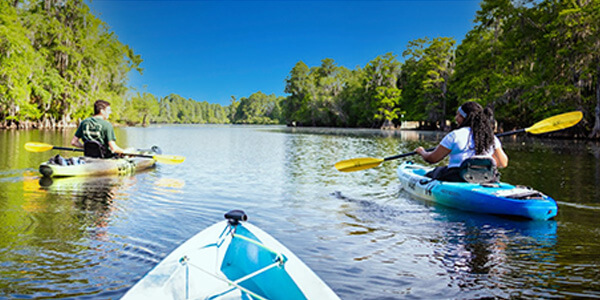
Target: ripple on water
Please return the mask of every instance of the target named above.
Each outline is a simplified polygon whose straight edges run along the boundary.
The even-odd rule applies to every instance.
[[[503,141],[514,163],[503,173],[503,177],[550,193],[561,200],[558,221],[542,222],[518,222],[456,211],[414,199],[399,191],[396,170],[399,160],[382,163],[379,167],[360,172],[344,173],[333,169],[336,161],[356,157],[383,157],[409,151],[422,144],[432,145],[440,136],[425,137],[419,132],[402,132],[398,135],[382,135],[380,131],[329,130],[310,132],[282,128],[277,132],[266,131],[261,127],[235,126],[167,126],[163,127],[117,129],[123,139],[135,144],[159,144],[165,153],[187,156],[181,165],[158,165],[155,169],[130,176],[56,180],[47,186],[36,176],[35,163],[0,171],[0,284],[0,293],[12,298],[117,298],[176,247],[201,230],[222,219],[225,212],[232,209],[244,209],[252,222],[286,245],[335,290],[344,299],[383,299],[406,298],[435,299],[518,298],[600,298],[600,279],[597,271],[598,233],[594,214],[596,170],[598,164],[584,156],[575,156],[580,162],[577,167],[567,168],[574,156],[535,150]],[[40,157],[28,156],[14,161],[40,161]],[[49,133],[62,141],[62,133]]]

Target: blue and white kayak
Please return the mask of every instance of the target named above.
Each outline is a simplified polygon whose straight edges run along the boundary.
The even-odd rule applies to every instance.
[[[207,228],[191,238],[171,253],[127,292],[122,299],[339,299],[337,295],[310,269],[288,249],[262,230],[248,223],[240,223],[247,219],[243,211],[235,210],[225,215],[228,220],[217,223]]]
[[[424,175],[433,169],[409,162],[404,162],[398,168],[398,174],[402,189],[416,197],[434,202],[451,208],[480,213],[521,217],[536,220],[548,220],[557,215],[558,208],[555,200],[540,192],[527,187],[513,185],[505,183],[482,184],[457,182],[446,182],[434,180]]]

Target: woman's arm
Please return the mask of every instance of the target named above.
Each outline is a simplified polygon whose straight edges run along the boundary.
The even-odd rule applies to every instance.
[[[434,150],[430,152],[426,151],[423,147],[419,147],[414,151],[418,154],[422,156],[424,160],[430,163],[436,163],[440,161],[446,157],[451,151],[443,146],[442,145],[438,145]]]
[[[497,167],[499,168],[503,168],[507,167],[508,163],[508,158],[506,154],[502,148],[500,147],[497,148],[496,147],[492,156],[496,162]]]

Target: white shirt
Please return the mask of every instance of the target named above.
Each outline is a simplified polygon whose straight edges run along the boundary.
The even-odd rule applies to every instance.
[[[445,136],[439,144],[450,150],[448,167],[459,167],[464,160],[469,158],[475,156],[475,146],[470,127],[463,127],[452,131]],[[480,156],[486,156],[491,158],[495,150],[501,148],[501,144],[498,138],[494,136],[494,145]]]

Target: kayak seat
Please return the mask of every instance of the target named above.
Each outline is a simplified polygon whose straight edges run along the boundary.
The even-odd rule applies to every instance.
[[[492,158],[486,157],[479,157],[475,156],[465,160],[461,164],[459,168],[459,173],[462,178],[467,182],[480,184],[491,183],[499,182],[499,174],[497,170],[495,162]]]
[[[88,157],[97,158],[109,158],[112,156],[106,147],[100,143],[94,140],[89,140],[84,142],[84,156]]]

